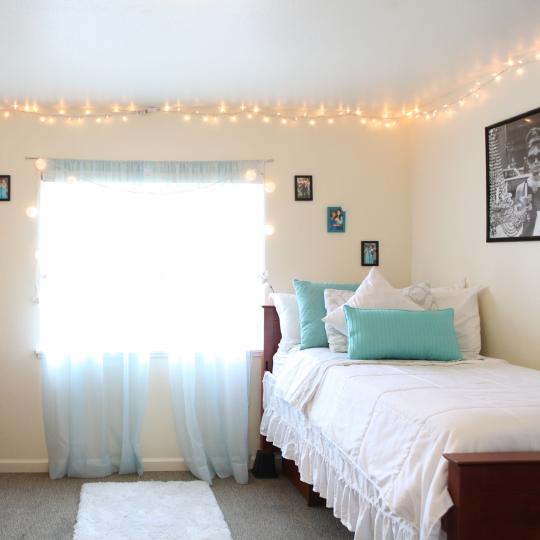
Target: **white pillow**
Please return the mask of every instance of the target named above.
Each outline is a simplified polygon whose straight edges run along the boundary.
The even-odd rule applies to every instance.
[[[295,346],[300,344],[300,327],[298,305],[295,294],[285,293],[272,293],[270,297],[274,303],[280,320],[280,325],[282,337],[278,349],[279,352],[287,352]]]
[[[421,282],[402,289],[400,289],[401,293],[417,304],[419,306],[425,310],[429,310],[436,309],[431,287],[428,282]]]
[[[480,353],[481,347],[481,328],[478,304],[478,294],[484,287],[477,286],[470,288],[462,288],[444,287],[432,289],[432,292],[437,309],[441,309],[454,308],[454,324],[457,338],[460,350],[464,359],[477,359]]]
[[[344,304],[353,296],[354,292],[348,290],[326,289],[324,291],[324,297],[326,312],[329,314]],[[347,336],[342,333],[326,322],[325,327],[330,350],[333,352],[347,352],[348,349]]]
[[[354,308],[379,309],[398,309],[416,311],[423,311],[423,309],[400,291],[391,287],[378,290],[366,294],[361,291],[361,285],[354,294],[345,304]],[[347,325],[342,306],[329,313],[322,321],[332,326],[340,332],[345,335],[347,334]]]

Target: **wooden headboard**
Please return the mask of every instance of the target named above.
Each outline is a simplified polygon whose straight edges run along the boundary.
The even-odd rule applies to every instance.
[[[265,371],[272,371],[273,365],[273,356],[277,351],[281,338],[280,321],[275,306],[271,305],[263,305],[264,315],[264,351],[263,355]]]

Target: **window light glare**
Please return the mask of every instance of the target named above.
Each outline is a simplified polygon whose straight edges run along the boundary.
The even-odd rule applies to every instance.
[[[268,236],[272,236],[275,232],[275,227],[271,224],[266,224],[265,227],[265,234]]]
[[[66,178],[66,182],[71,185],[75,184],[77,181],[77,177],[73,175],[71,175]]]

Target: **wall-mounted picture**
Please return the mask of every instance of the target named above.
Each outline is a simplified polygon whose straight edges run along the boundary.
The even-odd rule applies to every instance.
[[[346,212],[340,207],[327,207],[327,232],[332,233],[334,232],[341,233],[345,232],[346,220]]]
[[[361,261],[362,266],[379,266],[379,241],[361,241]]]
[[[11,197],[11,183],[9,175],[0,175],[0,202],[10,201]]]
[[[486,157],[486,190],[487,206],[486,241],[490,242],[540,240],[540,108],[487,127],[485,131]]]
[[[295,197],[295,201],[313,201],[313,180],[312,176],[308,175],[298,175],[294,177]]]

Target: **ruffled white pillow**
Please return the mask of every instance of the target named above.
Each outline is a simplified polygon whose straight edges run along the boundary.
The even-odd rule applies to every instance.
[[[349,300],[353,296],[354,292],[352,291],[332,289],[324,289],[324,296],[325,306],[327,314],[329,314],[339,308]],[[326,322],[325,327],[330,350],[333,352],[347,352],[348,347],[347,336]]]
[[[288,352],[295,346],[300,344],[300,326],[298,305],[296,295],[288,293],[272,293],[270,296],[276,308],[280,321],[280,326],[282,337],[278,348],[279,352]]]

